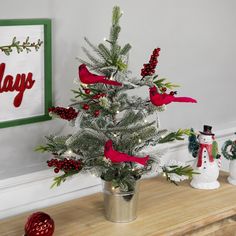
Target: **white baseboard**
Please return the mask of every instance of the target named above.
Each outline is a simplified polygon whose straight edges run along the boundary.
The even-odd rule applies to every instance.
[[[87,175],[79,175],[72,178],[64,183],[59,187],[51,189],[50,188],[53,179],[55,175],[51,169],[46,170],[1,180],[0,181],[0,219],[6,218],[14,215],[33,210],[38,210],[45,207],[70,200],[101,191],[101,182],[98,178]],[[156,148],[160,149],[168,149],[168,153],[164,156],[165,160],[174,159],[178,161],[185,162],[192,161],[193,159],[187,149],[187,141],[160,146]],[[226,139],[234,139],[235,137],[234,133],[236,129],[234,126],[233,128],[222,130],[216,133],[217,139],[219,143],[220,147]],[[222,170],[228,170],[228,161],[223,158],[222,165]],[[149,151],[151,152],[155,152],[155,148]]]
[[[41,171],[29,174],[11,178],[6,179],[0,181],[0,219],[6,218],[15,215],[32,210],[38,209],[70,200],[74,199],[97,192],[101,191],[101,182],[98,178],[87,175],[79,175],[72,178],[67,181],[60,186],[52,189],[49,187],[52,185],[52,181],[55,175],[51,169]]]

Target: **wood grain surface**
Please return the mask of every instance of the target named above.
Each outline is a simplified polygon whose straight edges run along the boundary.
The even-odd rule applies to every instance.
[[[202,236],[207,235],[230,236],[236,236],[236,223],[235,219],[236,211],[236,187],[229,184],[226,179],[227,174],[222,173],[220,179],[221,187],[216,190],[200,190],[194,189],[189,186],[189,182],[182,183],[178,186],[168,183],[163,177],[141,180],[138,214],[138,218],[134,221],[130,223],[113,223],[106,220],[103,214],[103,198],[102,193],[95,194],[40,210],[46,212],[54,219],[56,228],[54,236],[159,236],[163,235],[170,236],[187,235]],[[24,225],[30,212],[0,221],[0,236],[22,236],[24,233]]]

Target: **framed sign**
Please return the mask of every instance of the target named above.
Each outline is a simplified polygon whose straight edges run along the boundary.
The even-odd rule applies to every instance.
[[[47,120],[51,119],[48,113],[48,109],[51,105],[52,100],[51,89],[51,19],[21,19],[19,20],[0,20],[0,128],[25,124]]]

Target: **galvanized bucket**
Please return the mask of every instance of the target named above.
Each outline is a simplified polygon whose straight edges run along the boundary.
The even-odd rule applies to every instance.
[[[104,202],[105,213],[105,217],[110,221],[114,222],[119,223],[131,222],[137,218],[137,208],[139,189],[139,181],[137,181],[135,186],[135,190],[131,192],[121,192],[119,188],[114,188],[111,183],[112,182],[106,182],[106,180],[103,184]]]

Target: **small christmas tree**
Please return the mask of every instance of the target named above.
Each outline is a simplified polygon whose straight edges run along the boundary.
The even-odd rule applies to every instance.
[[[50,108],[50,114],[54,117],[58,117],[69,121],[74,128],[74,133],[63,137],[51,136],[47,137],[47,144],[44,146],[39,146],[36,150],[51,152],[55,158],[47,162],[49,167],[54,167],[55,172],[63,172],[63,174],[55,178],[54,185],[59,185],[69,177],[82,171],[88,172],[89,171],[106,181],[111,181],[114,187],[120,187],[121,190],[128,191],[132,190],[136,180],[140,179],[142,175],[147,173],[155,169],[166,174],[168,180],[175,181],[171,178],[172,174],[187,177],[192,177],[193,171],[189,166],[168,165],[161,165],[158,156],[148,156],[142,157],[140,153],[146,147],[150,145],[155,146],[159,143],[164,143],[176,140],[182,140],[184,135],[189,135],[191,130],[185,129],[180,129],[176,132],[169,132],[165,129],[160,129],[158,120],[150,121],[147,119],[151,114],[164,111],[168,103],[173,102],[195,102],[195,100],[190,98],[181,98],[175,97],[175,92],[166,93],[166,89],[172,89],[177,86],[158,77],[155,73],[155,69],[157,65],[160,48],[155,48],[149,61],[141,71],[139,79],[131,78],[131,73],[128,69],[128,55],[131,48],[130,43],[123,46],[118,45],[118,39],[121,29],[119,22],[122,14],[118,6],[113,8],[112,21],[109,39],[97,46],[93,45],[86,37],[85,41],[93,53],[84,47],[82,48],[89,61],[79,59],[82,64],[79,67],[79,77],[81,82],[79,88],[73,91],[75,96],[69,108],[57,107]],[[139,96],[129,96],[128,91],[141,87],[148,89],[150,86],[150,98],[144,99]]]

